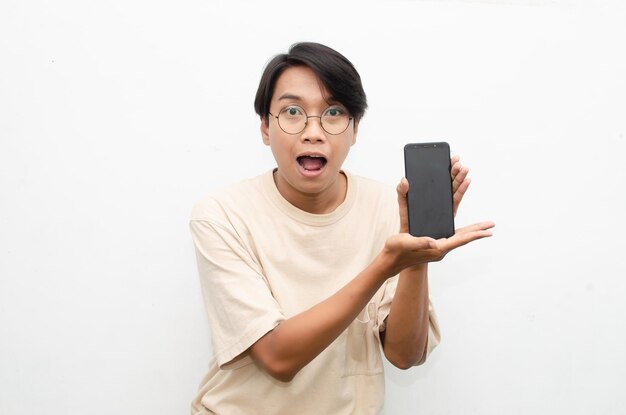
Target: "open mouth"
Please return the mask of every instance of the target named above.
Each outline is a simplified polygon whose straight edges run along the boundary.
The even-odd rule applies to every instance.
[[[309,171],[318,171],[322,169],[326,165],[327,161],[325,157],[316,155],[309,155],[307,156],[301,156],[297,158],[298,163],[302,166],[304,170]]]

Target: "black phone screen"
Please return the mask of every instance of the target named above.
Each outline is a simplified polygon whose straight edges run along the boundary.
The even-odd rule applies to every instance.
[[[409,184],[409,191],[407,196],[409,227],[410,234],[414,236],[428,236],[436,239],[451,237],[454,233],[454,224],[450,153],[449,144],[442,142],[437,143],[423,143],[407,144],[404,149],[405,161],[405,174]]]

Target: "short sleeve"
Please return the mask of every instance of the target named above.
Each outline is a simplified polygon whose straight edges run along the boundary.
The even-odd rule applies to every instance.
[[[274,298],[260,267],[234,229],[225,224],[219,224],[213,221],[191,219],[190,226],[195,246],[202,292],[210,326],[215,357],[219,367],[223,369],[234,369],[249,363],[251,358],[247,356],[234,362],[231,361],[243,353],[260,338],[279,324],[285,318],[279,305]]]
[[[381,300],[378,309],[377,321],[378,323],[376,327],[378,334],[386,329],[386,319],[389,314],[393,297],[394,297],[398,281],[398,276],[394,276],[386,281]],[[423,364],[429,355],[440,342],[441,337],[439,325],[433,305],[429,298],[429,327],[425,353],[423,359],[415,365]]]

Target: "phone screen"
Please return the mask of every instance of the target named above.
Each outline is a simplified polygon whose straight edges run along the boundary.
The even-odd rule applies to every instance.
[[[436,143],[421,143],[407,144],[404,149],[405,155],[405,174],[409,184],[409,191],[407,196],[409,227],[410,234],[414,236],[428,236],[436,239],[451,237],[454,233],[454,224],[450,153],[449,144],[442,142]]]

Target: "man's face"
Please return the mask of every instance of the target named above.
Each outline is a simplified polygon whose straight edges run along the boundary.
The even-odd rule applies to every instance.
[[[355,143],[358,127],[352,120],[345,131],[337,135],[328,134],[320,125],[320,118],[309,118],[306,126],[302,132],[292,135],[285,132],[280,127],[276,118],[270,115],[268,121],[262,120],[261,131],[264,143],[270,146],[278,167],[276,178],[278,189],[288,201],[319,196],[338,197],[337,192],[345,191],[339,180],[339,172],[351,146]],[[315,73],[307,67],[297,66],[286,69],[278,78],[270,105],[270,112],[275,116],[288,106],[297,106],[305,110],[309,116],[319,116],[332,105],[342,105],[325,94]]]

